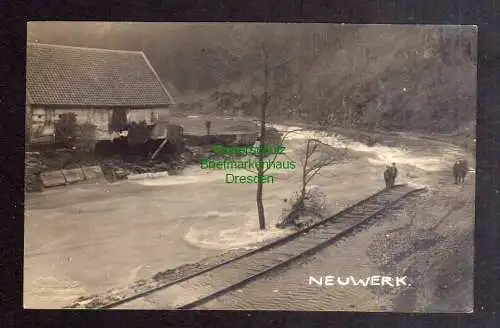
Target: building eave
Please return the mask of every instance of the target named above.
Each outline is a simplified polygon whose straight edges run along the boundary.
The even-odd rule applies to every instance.
[[[167,89],[164,85],[156,71],[144,53],[144,52],[141,51],[141,53],[144,59],[148,66],[155,76],[160,84],[162,88],[168,97],[171,102],[171,105],[175,105],[175,102],[173,98],[170,94]]]
[[[27,42],[28,45],[46,46],[51,47],[65,48],[74,49],[90,50],[102,52],[121,53],[126,53],[139,54],[143,52],[141,51],[119,50],[113,49],[88,47],[72,46],[56,44],[41,43],[35,42]]]
[[[78,109],[76,108],[83,109],[110,109],[119,108],[131,110],[152,109],[167,109],[172,104],[166,104],[144,105],[98,105],[76,104],[43,104],[31,103],[30,106],[35,108],[40,107],[58,109]]]
[[[27,102],[28,106],[32,106],[33,102],[33,100],[27,88],[26,89],[26,104]]]

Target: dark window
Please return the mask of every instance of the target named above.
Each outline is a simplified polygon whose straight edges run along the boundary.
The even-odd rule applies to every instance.
[[[126,109],[119,108],[115,108],[112,112],[111,119],[108,126],[109,130],[117,132],[125,130],[127,126],[127,113]]]

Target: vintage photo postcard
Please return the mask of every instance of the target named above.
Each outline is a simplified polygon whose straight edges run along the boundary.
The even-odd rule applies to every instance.
[[[27,42],[24,279],[24,307],[31,309],[161,309],[416,312],[473,312],[476,110],[477,30],[476,26],[224,23],[29,22]]]

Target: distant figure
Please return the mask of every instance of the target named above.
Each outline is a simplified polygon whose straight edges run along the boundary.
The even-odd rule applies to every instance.
[[[206,130],[206,134],[207,136],[210,135],[211,123],[211,121],[210,120],[206,120],[205,123]]]
[[[392,173],[392,168],[388,165],[387,164],[386,169],[384,172],[384,177],[386,188],[390,188],[391,187]]]
[[[457,160],[454,165],[453,168],[453,173],[455,180],[455,184],[463,184],[468,170],[468,164],[467,160]]]
[[[394,187],[395,183],[398,173],[398,171],[396,167],[396,163],[392,163],[392,168],[391,166],[392,173],[391,184],[391,188]]]
[[[259,148],[261,144],[260,139],[260,137],[257,137],[255,140],[254,145],[253,143],[252,147],[255,150],[253,152],[248,154],[246,158],[246,159],[250,160],[254,159],[258,159],[259,158],[259,154],[258,153],[255,149]]]
[[[253,146],[255,148],[260,147],[260,137],[257,137],[255,142]]]
[[[261,146],[261,141],[260,137],[257,137],[255,143],[253,144],[253,148],[256,149],[261,147],[262,145]],[[257,153],[256,154],[257,156]]]

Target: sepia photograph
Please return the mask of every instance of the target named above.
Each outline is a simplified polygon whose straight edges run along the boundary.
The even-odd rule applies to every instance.
[[[23,300],[25,309],[250,310],[457,313],[473,313],[477,57],[477,27],[472,25],[377,25],[286,23],[44,22],[28,22],[26,52],[25,198]]]

